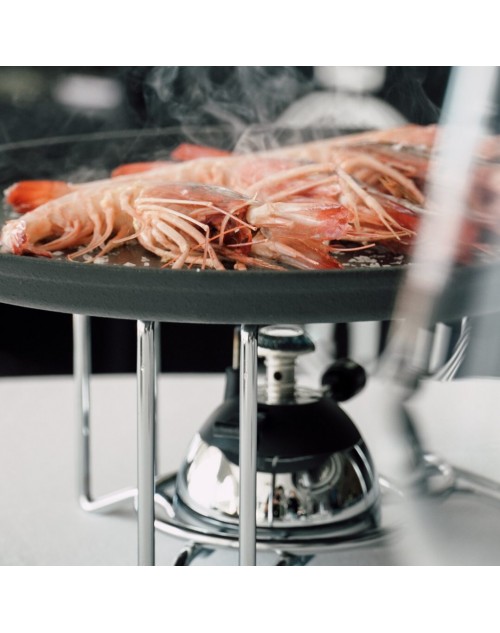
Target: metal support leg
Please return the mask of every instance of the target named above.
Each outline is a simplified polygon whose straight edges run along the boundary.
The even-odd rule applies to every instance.
[[[156,392],[156,348],[155,341],[158,323],[147,321],[137,321],[137,383],[138,387],[137,408],[137,433],[138,498],[138,565],[155,565],[154,512],[155,478]]]
[[[257,455],[257,326],[241,325],[240,385],[240,430],[239,453],[240,478],[239,489],[239,566],[254,566],[256,562],[256,479]]]
[[[81,315],[73,315],[73,364],[76,392],[76,416],[79,427],[79,474],[78,489],[80,506],[87,512],[96,512],[114,508],[118,506],[128,504],[130,500],[136,498],[136,488],[129,488],[121,490],[95,498],[92,495],[91,458],[90,391],[91,358],[90,343],[90,317]]]
[[[154,387],[155,420],[159,420],[158,403],[158,381],[161,374],[161,330],[159,322],[155,322],[155,364]],[[159,461],[160,457],[159,450],[160,443],[159,438],[159,429],[158,424],[155,424],[155,457],[154,455],[155,462],[154,466],[155,472],[155,477],[158,477],[159,473]]]

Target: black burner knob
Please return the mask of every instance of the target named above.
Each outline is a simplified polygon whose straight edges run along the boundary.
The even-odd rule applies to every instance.
[[[366,373],[363,367],[348,358],[343,358],[335,361],[324,373],[322,379],[322,385],[326,387],[329,395],[334,399],[339,402],[345,401],[351,398],[362,390],[366,383]]]

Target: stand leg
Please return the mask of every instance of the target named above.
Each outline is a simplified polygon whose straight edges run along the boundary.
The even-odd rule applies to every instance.
[[[155,565],[154,514],[155,474],[156,396],[156,375],[157,371],[155,338],[158,323],[149,321],[137,321],[137,382],[138,388],[137,407],[137,426],[138,430],[137,441],[138,492],[138,565]]]
[[[239,460],[240,471],[239,506],[239,566],[254,566],[256,562],[256,479],[257,455],[257,326],[241,325],[240,389],[240,423]]]
[[[158,381],[161,374],[161,330],[159,322],[155,322],[155,363],[154,386],[154,394],[155,420],[159,420],[158,403]],[[159,461],[160,457],[159,450],[160,443],[159,438],[159,428],[158,424],[155,424],[155,451],[154,458],[155,462],[154,467],[155,477],[159,476]]]
[[[91,458],[90,391],[91,358],[90,343],[90,317],[81,315],[73,315],[73,367],[76,391],[76,417],[79,427],[79,443],[78,447],[79,457],[78,491],[80,505],[85,511],[96,512],[113,508],[117,506],[128,504],[130,500],[136,497],[136,488],[129,488],[121,490],[95,498],[92,495]]]

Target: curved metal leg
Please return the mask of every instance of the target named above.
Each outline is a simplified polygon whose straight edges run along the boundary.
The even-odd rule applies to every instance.
[[[79,426],[79,473],[78,490],[80,506],[87,512],[97,512],[114,508],[118,506],[129,505],[130,500],[134,500],[137,493],[136,488],[128,488],[94,498],[92,494],[91,459],[90,390],[91,357],[90,344],[90,317],[81,315],[73,315],[73,365],[76,393],[76,416]]]
[[[241,325],[240,385],[240,430],[239,453],[240,476],[239,489],[239,566],[256,566],[256,479],[257,457],[257,336],[258,328],[254,326]]]
[[[285,552],[282,552],[275,566],[304,566],[314,557],[311,555],[296,555]]]
[[[137,397],[137,465],[138,469],[137,484],[138,495],[137,499],[138,515],[138,565],[155,565],[155,557],[154,500],[155,496],[155,447],[156,425],[156,395],[157,391],[156,380],[157,371],[155,338],[158,323],[149,321],[137,321],[137,384],[138,388]]]
[[[177,556],[174,561],[173,566],[189,566],[196,557],[200,556],[207,556],[211,554],[213,550],[210,549],[198,544],[194,543],[193,544],[187,545]]]

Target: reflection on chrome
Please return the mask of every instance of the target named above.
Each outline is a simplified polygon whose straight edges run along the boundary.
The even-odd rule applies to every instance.
[[[361,440],[357,445],[345,451],[328,456],[318,468],[281,473],[257,472],[257,493],[256,522],[259,527],[303,527],[348,522],[352,522],[354,531],[356,519],[363,516],[362,525],[366,526],[366,514],[371,515],[375,527],[379,511],[379,489],[372,464],[364,444]],[[204,442],[200,435],[196,435],[188,452],[189,458],[177,475],[177,493],[180,500],[197,513],[207,518],[231,524],[237,524],[239,520],[238,511],[239,468],[227,458],[221,450]]]

